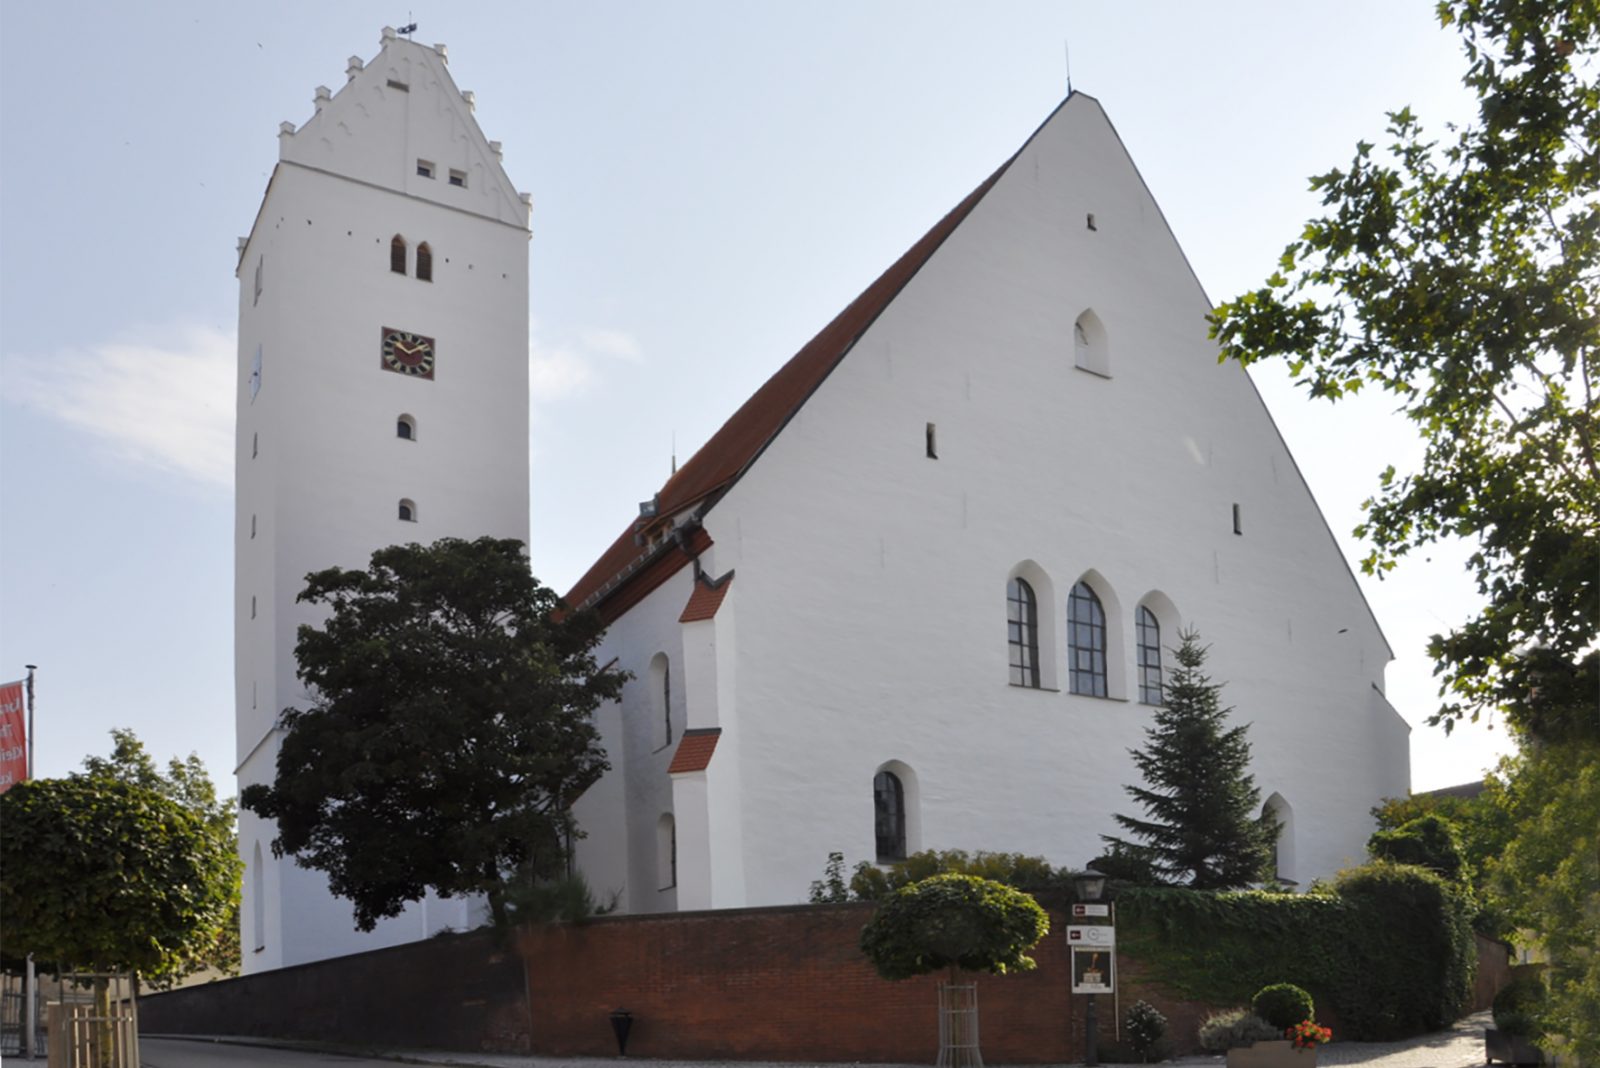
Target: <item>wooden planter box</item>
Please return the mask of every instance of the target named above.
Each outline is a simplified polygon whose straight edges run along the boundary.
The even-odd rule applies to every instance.
[[[1486,1052],[1486,1063],[1500,1062],[1511,1065],[1535,1066],[1544,1063],[1544,1058],[1541,1050],[1520,1036],[1508,1035],[1497,1029],[1489,1028],[1485,1030]]]
[[[1295,1049],[1291,1040],[1282,1040],[1258,1042],[1252,1046],[1228,1050],[1226,1058],[1227,1068],[1317,1068],[1317,1047],[1301,1050]]]

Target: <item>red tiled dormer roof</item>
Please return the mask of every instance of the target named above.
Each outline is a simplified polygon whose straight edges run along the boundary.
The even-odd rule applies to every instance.
[[[995,184],[1021,152],[1021,148],[944,217],[758,389],[662,487],[657,496],[657,516],[675,517],[689,508],[711,504],[743,475],[851,348]],[[632,523],[568,593],[566,599],[574,607],[596,607],[609,623],[624,612],[604,602],[621,589],[640,580],[633,577],[617,583],[617,576],[645,552],[635,542],[636,526]],[[636,593],[629,606],[644,595]]]
[[[721,728],[698,728],[686,730],[669,766],[669,774],[704,771],[708,766],[721,733]]]
[[[732,572],[714,583],[703,576],[697,578],[693,591],[679,619],[679,623],[685,623],[709,620],[714,618],[732,582]]]

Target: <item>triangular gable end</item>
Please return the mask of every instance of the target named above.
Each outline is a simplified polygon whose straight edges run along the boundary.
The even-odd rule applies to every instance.
[[[501,164],[498,146],[487,141],[472,114],[472,100],[457,88],[447,69],[443,46],[428,47],[400,37],[385,27],[379,54],[367,64],[352,56],[347,70],[348,82],[334,94],[318,86],[313,116],[298,130],[286,122],[280,135],[280,160],[335,174],[527,229],[530,200],[517,192]]]

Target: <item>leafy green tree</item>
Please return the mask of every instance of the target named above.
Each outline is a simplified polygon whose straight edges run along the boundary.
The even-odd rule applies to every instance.
[[[1144,749],[1130,751],[1147,785],[1124,788],[1145,809],[1148,819],[1116,814],[1115,821],[1140,842],[1102,835],[1111,852],[1144,866],[1159,882],[1184,884],[1200,890],[1239,888],[1268,876],[1277,824],[1260,816],[1260,793],[1247,769],[1251,758],[1246,725],[1225,726],[1234,709],[1220,705],[1221,684],[1213,683],[1202,669],[1209,648],[1201,645],[1196,631],[1183,631],[1164,692],[1165,704],[1155,709]]]
[[[972,853],[962,850],[925,850],[911,855],[884,868],[865,862],[858,863],[849,882],[850,891],[857,900],[881,900],[904,887],[936,875],[951,873],[974,876],[1030,892],[1066,884],[1066,880],[1042,857],[982,850]]]
[[[0,797],[0,939],[12,954],[30,954],[61,967],[104,973],[129,972],[158,979],[180,973],[210,950],[231,918],[239,884],[236,853],[195,812],[159,792],[102,775],[76,775],[65,778],[21,782]],[[103,977],[95,981],[95,998],[102,1017],[108,1015],[108,983]]]
[[[241,795],[242,806],[278,823],[273,852],[328,875],[331,891],[352,901],[356,927],[366,931],[434,888],[441,896],[484,893],[497,926],[508,922],[507,891],[511,885],[558,877],[577,829],[569,806],[609,768],[591,717],[596,706],[618,694],[627,675],[596,664],[593,654],[604,627],[593,613],[570,611],[530,574],[520,541],[483,538],[389,547],[373,554],[368,570],[331,569],[312,574],[298,600],[330,609],[322,627],[301,626],[296,647],[300,676],[317,698],[310,709],[285,709],[275,784],[249,786]]]
[[[860,947],[881,976],[892,981],[948,969],[1003,974],[1011,970],[1028,971],[1036,966],[1026,952],[1048,933],[1048,916],[1030,895],[1000,883],[972,876],[947,873],[909,884],[882,900],[860,936]]]
[[[207,832],[214,838],[218,855],[231,856],[230,899],[230,918],[207,944],[196,946],[194,952],[161,975],[147,976],[159,987],[207,967],[227,975],[238,975],[241,962],[238,914],[242,864],[237,857],[236,806],[233,799],[219,799],[214,785],[201,759],[192,752],[185,760],[171,759],[164,775],[132,730],[119,728],[111,730],[114,746],[110,757],[90,756],[83,761],[85,776],[108,778],[153,791],[176,802],[198,816]]]
[[[1448,728],[1463,717],[1503,708],[1515,725],[1539,683],[1569,684],[1594,643],[1600,610],[1600,419],[1600,5],[1593,0],[1447,0],[1437,6],[1442,25],[1460,30],[1469,65],[1463,81],[1479,100],[1476,120],[1434,136],[1407,107],[1390,114],[1386,147],[1360,142],[1351,165],[1311,179],[1326,209],[1287,247],[1266,285],[1216,309],[1212,326],[1226,360],[1283,359],[1310,396],[1336,400],[1368,387],[1388,391],[1425,441],[1425,455],[1416,471],[1384,471],[1357,533],[1371,542],[1363,570],[1380,576],[1411,550],[1454,536],[1475,544],[1468,566],[1485,601],[1475,616],[1430,641],[1443,704],[1432,719]]]
[[[1551,963],[1547,971],[1549,994],[1541,1006],[1539,1021],[1553,1046],[1565,1045],[1580,1063],[1600,1063],[1600,1032],[1594,1025],[1600,1018],[1600,739],[1554,744],[1531,741],[1519,756],[1506,759],[1501,770],[1507,781],[1505,802],[1518,830],[1491,869],[1491,879],[1503,902],[1520,924],[1539,932]]]

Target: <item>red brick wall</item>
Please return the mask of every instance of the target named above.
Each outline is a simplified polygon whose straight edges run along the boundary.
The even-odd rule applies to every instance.
[[[527,932],[520,944],[527,963],[534,1052],[550,1055],[613,1055],[616,1049],[608,1014],[619,1008],[634,1014],[627,1053],[645,1058],[927,1062],[937,1053],[937,976],[890,983],[878,977],[856,947],[859,931],[872,912],[868,904],[723,911],[604,919],[578,927],[540,928]],[[1037,971],[977,979],[982,1052],[986,1060],[1001,1063],[1056,1063],[1081,1060],[1084,998],[1071,996],[1063,916],[1051,912],[1051,935],[1034,950]],[[1181,1050],[1192,1048],[1196,1028],[1210,1007],[1175,1001],[1140,983],[1138,963],[1122,959],[1121,1006],[1143,997],[1169,1016],[1172,1036]],[[1115,1015],[1111,997],[1101,997],[1099,1009],[1101,1041],[1112,1038]]]

